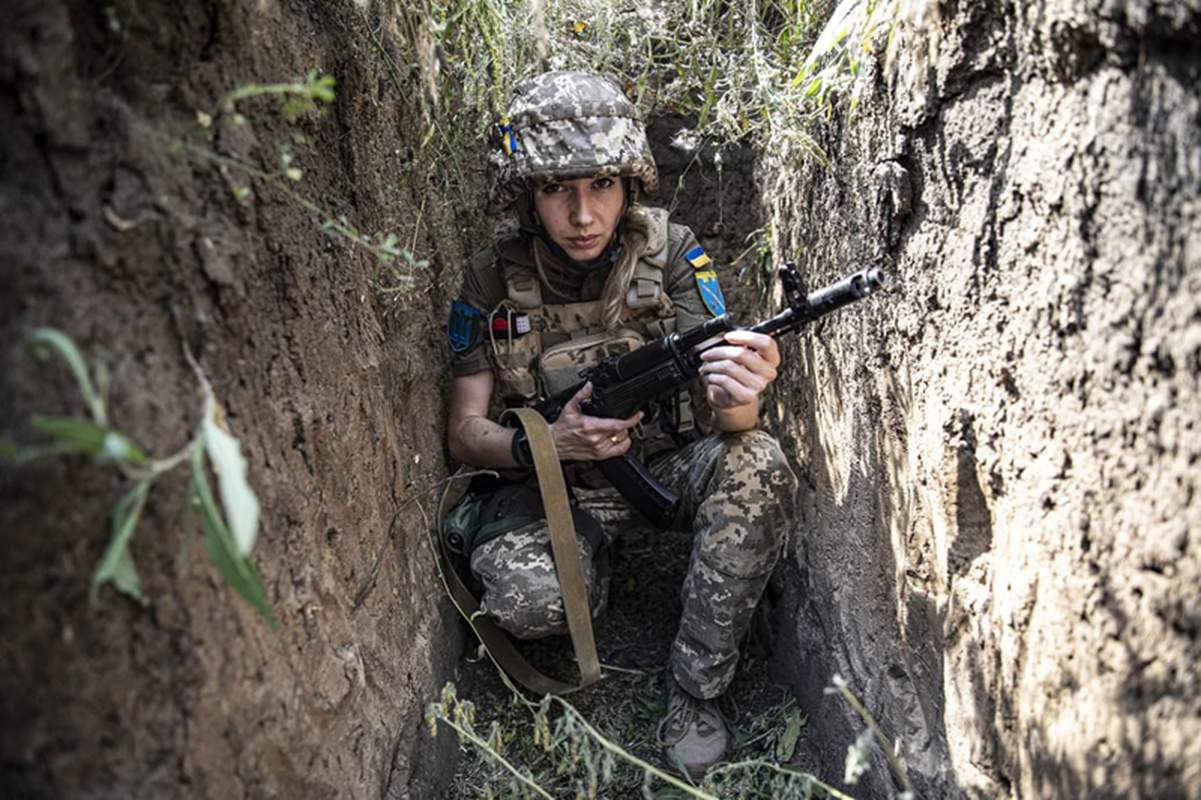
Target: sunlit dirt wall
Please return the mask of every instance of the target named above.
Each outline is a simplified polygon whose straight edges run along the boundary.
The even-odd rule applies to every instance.
[[[832,169],[765,166],[784,252],[801,251],[814,286],[859,266],[882,265],[893,277],[891,290],[817,326],[787,349],[791,367],[776,411],[803,471],[802,519],[771,595],[784,614],[775,664],[798,691],[829,757],[839,761],[863,723],[840,698],[822,692],[840,674],[894,739],[921,794],[931,797],[1201,797],[1201,699],[1198,664],[1201,505],[1195,495],[1201,471],[1201,125],[1200,11],[1196,2],[1176,4],[1073,2],[943,4],[941,19],[914,33],[891,71],[876,66],[854,117],[837,114],[825,136]],[[857,794],[889,796],[888,766],[880,757]],[[914,45],[938,44],[928,71],[915,68]]]

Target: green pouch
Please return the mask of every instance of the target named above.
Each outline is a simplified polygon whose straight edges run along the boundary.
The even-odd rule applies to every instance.
[[[479,524],[480,513],[482,506],[482,499],[477,495],[468,493],[460,501],[447,515],[442,525],[442,541],[447,550],[462,556],[468,554],[467,543],[473,536]]]
[[[526,484],[506,484],[494,492],[483,501],[479,517],[479,525],[468,544],[468,553],[486,542],[499,536],[545,518],[545,512],[539,489],[536,485]]]
[[[506,484],[491,492],[480,494],[468,493],[447,516],[443,525],[442,538],[447,550],[467,557],[479,546],[502,535],[545,518],[545,511],[540,492],[536,484]],[[573,503],[571,511],[576,531],[587,540],[596,554],[603,545],[603,536],[599,523],[593,517]]]

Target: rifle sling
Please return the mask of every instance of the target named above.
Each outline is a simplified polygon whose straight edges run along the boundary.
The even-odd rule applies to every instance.
[[[569,629],[581,674],[581,681],[575,685],[550,678],[528,662],[506,632],[480,611],[478,602],[442,549],[440,536],[438,550],[443,574],[454,602],[496,664],[518,684],[537,694],[567,695],[599,680],[599,665],[592,633],[590,611],[575,539],[574,527],[561,470],[546,421],[535,413],[535,421],[521,420],[526,425],[545,506]],[[438,515],[439,525],[464,496],[471,480],[461,475],[451,481],[442,499]],[[548,494],[545,486],[557,484],[561,502],[556,503]],[[558,480],[543,481],[543,474],[555,476]],[[541,431],[532,430],[540,424]],[[579,617],[582,605],[582,623]]]
[[[545,508],[554,558],[570,634],[581,675],[580,689],[599,679],[599,664],[592,627],[587,589],[579,554],[574,523],[562,469],[548,423],[537,411],[529,408],[514,408],[506,411],[502,417],[516,416],[526,432],[535,464],[535,469]]]

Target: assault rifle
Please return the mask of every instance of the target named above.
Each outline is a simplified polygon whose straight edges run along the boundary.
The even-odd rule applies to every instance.
[[[552,424],[570,400],[586,382],[592,382],[592,396],[580,403],[581,410],[590,416],[625,419],[667,393],[677,390],[698,377],[702,362],[701,353],[719,343],[701,347],[708,341],[738,327],[726,313],[686,331],[673,333],[626,354],[611,357],[581,372],[581,383],[533,407]],[[753,332],[774,334],[794,331],[821,317],[873,293],[886,284],[885,274],[878,268],[864,269],[812,293],[805,295],[796,265],[789,261],[779,271],[787,305],[780,313],[750,328]],[[603,474],[630,504],[662,530],[673,523],[679,501],[678,496],[660,484],[641,463],[628,454],[598,462]]]

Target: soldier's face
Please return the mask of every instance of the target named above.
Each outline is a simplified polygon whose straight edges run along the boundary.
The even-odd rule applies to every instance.
[[[585,263],[595,260],[603,254],[615,235],[616,227],[624,211],[625,193],[621,179],[612,177],[594,177],[540,185],[534,189],[535,208],[548,235],[574,260]]]

